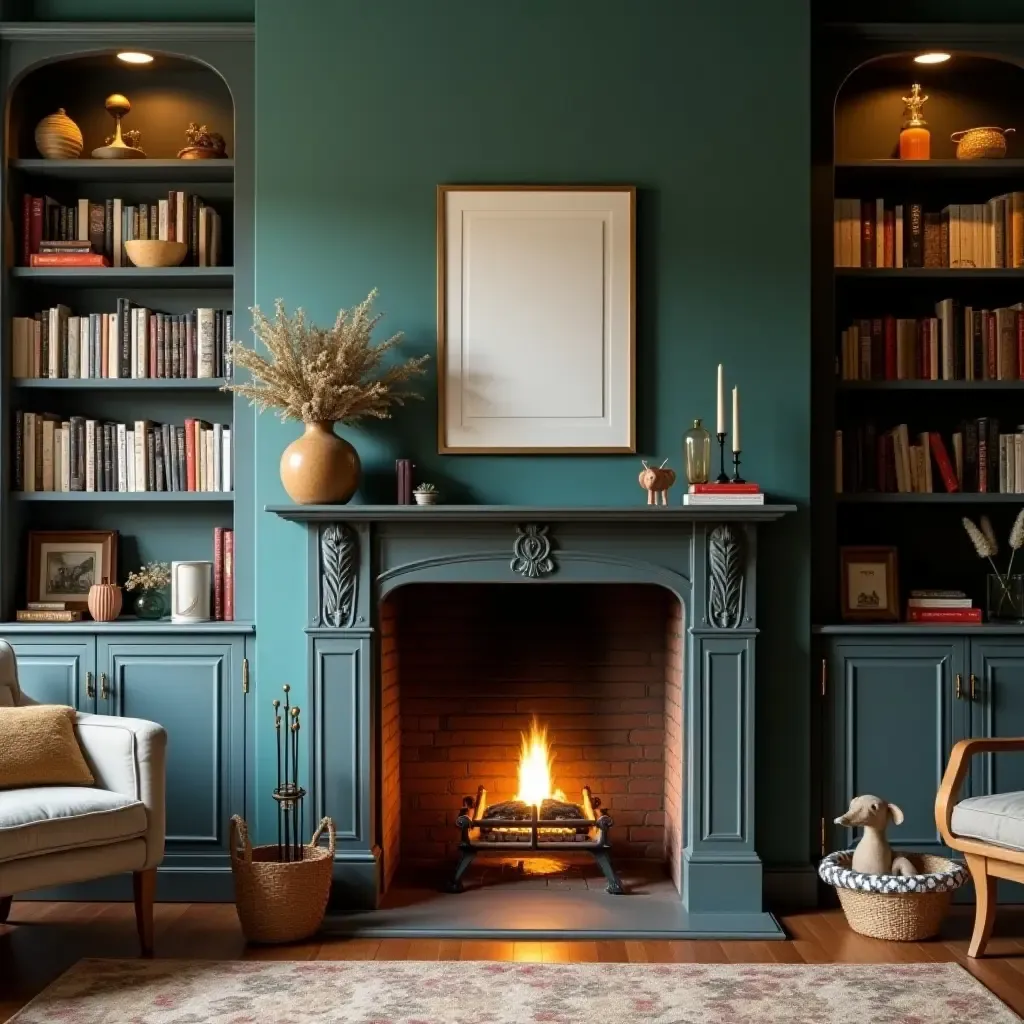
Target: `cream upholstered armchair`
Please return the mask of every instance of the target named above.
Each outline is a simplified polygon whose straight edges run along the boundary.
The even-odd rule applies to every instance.
[[[126,872],[133,872],[136,919],[143,954],[152,954],[156,868],[163,858],[165,830],[165,768],[166,734],[161,726],[143,720],[79,713],[75,729],[78,742],[96,780],[95,787],[49,786],[4,789],[0,778],[0,924],[6,921],[14,894],[52,886],[85,881]],[[34,704],[19,688],[16,654],[8,642],[0,640],[0,708]]]
[[[982,957],[991,934],[996,910],[995,887],[998,878],[1024,883],[1024,791],[985,795],[958,801],[959,790],[969,771],[973,754],[1017,752],[1024,758],[1024,737],[1018,738],[983,738],[962,740],[954,745],[936,800],[935,809],[936,823],[944,842],[953,849],[964,854],[976,890],[976,904],[974,928],[968,951],[970,957]]]

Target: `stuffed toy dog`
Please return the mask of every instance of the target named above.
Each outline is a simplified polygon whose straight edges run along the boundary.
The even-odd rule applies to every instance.
[[[898,826],[904,821],[904,814],[899,807],[873,795],[861,795],[852,799],[849,810],[843,815],[835,819],[835,824],[852,827],[863,827],[863,834],[854,851],[851,867],[856,872],[868,874],[917,875],[918,871],[907,857],[894,856],[886,837],[886,830],[889,820]]]

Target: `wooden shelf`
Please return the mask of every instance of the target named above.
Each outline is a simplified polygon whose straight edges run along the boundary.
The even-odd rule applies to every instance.
[[[902,178],[922,176],[950,179],[969,179],[1011,177],[1018,178],[1024,176],[1024,159],[998,159],[961,160],[953,159],[914,161],[887,159],[840,161],[835,164],[836,177],[897,175]]]
[[[63,622],[21,622],[13,621],[0,624],[0,631],[4,636],[12,635],[54,634],[159,634],[170,635],[255,634],[255,622],[238,620],[226,621],[216,620],[200,623],[183,624],[171,622],[169,618],[154,620],[145,620],[132,616],[124,616],[109,622],[100,622],[89,620],[69,623]],[[125,604],[129,603],[132,592],[125,592]]]
[[[812,626],[812,633],[816,635],[839,636],[865,636],[883,639],[887,637],[902,636],[933,637],[937,634],[980,634],[990,637],[1024,635],[1024,625],[993,623],[900,623],[845,623],[816,625]]]
[[[49,267],[45,268],[15,267],[9,271],[13,278],[31,283],[98,288],[106,287],[121,288],[132,285],[147,287],[185,287],[232,288],[234,279],[233,267],[184,267],[150,268],[126,267],[113,268],[103,267]]]
[[[156,491],[134,492],[105,491],[89,492],[51,492],[47,491],[25,492],[14,491],[10,495],[13,500],[21,502],[150,503],[232,503],[234,499],[234,492],[220,492]]]
[[[225,378],[60,378],[17,378],[12,381],[12,387],[17,390],[43,390],[47,391],[62,390],[80,391],[103,390],[132,391],[219,391],[226,382]]]
[[[947,268],[943,267],[907,268],[882,268],[836,267],[832,269],[837,280],[925,280],[983,280],[1003,279],[1024,281],[1024,268]]]
[[[234,159],[183,160],[175,159],[103,160],[87,158],[72,160],[21,159],[11,161],[9,167],[24,174],[46,179],[88,182],[132,183],[167,182],[193,183],[234,181]]]
[[[841,504],[1014,504],[1024,505],[1024,493],[977,493],[973,492],[933,493],[906,493],[868,492],[835,494],[836,501]]]
[[[1024,391],[1024,380],[993,380],[977,381],[955,380],[886,380],[882,381],[837,381],[836,386],[839,391],[857,392],[912,391],[975,391],[979,392],[1000,391]]]

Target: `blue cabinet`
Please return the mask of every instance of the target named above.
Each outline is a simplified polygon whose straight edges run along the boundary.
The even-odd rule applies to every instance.
[[[979,639],[970,641],[970,668],[969,691],[972,714],[972,734],[976,736],[1024,737],[1024,641],[1013,642]],[[1024,755],[1016,752],[977,756],[971,770],[975,778],[975,793],[988,793],[1024,790]]]
[[[934,824],[934,802],[952,744],[970,734],[971,720],[965,643],[957,639],[933,641],[907,637],[896,644],[841,639],[829,643],[827,679],[831,728],[825,731],[831,750],[825,750],[831,778],[825,785],[825,842],[830,848],[847,847],[855,842],[854,832],[831,825],[832,820],[846,809],[852,796],[871,792],[899,805],[905,816],[903,825],[892,829],[892,840],[902,848],[941,853],[946,851]]]
[[[51,636],[42,635],[30,639],[12,637],[11,642],[17,656],[20,687],[26,695],[39,702],[68,705],[81,711],[92,712],[96,709],[97,680],[95,670],[95,645],[92,638],[74,639],[59,635]]]

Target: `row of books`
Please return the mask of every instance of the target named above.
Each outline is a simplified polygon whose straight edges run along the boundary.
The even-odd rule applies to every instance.
[[[835,431],[835,493],[862,493],[868,491],[896,493],[931,493],[935,491],[981,493],[1024,493],[1024,425],[1011,433],[1001,433],[998,420],[990,416],[968,421],[951,438],[951,451],[938,431],[911,434],[905,423],[881,431],[870,421],[852,429]]]
[[[127,299],[118,299],[116,312],[72,315],[69,307],[61,304],[26,317],[12,318],[12,376],[16,378],[210,378],[231,376],[229,348],[233,332],[232,311],[202,307],[183,314],[166,314],[139,307]]]
[[[934,318],[898,318],[892,315],[858,319],[842,332],[837,367],[840,379],[850,381],[889,380],[1024,380],[1024,303],[992,310],[965,306],[953,299],[945,299],[936,304]]]
[[[834,266],[870,268],[1011,268],[1024,267],[1024,191],[995,196],[983,204],[951,204],[938,211],[927,211],[921,202],[911,201],[890,206],[884,199],[836,198],[834,206]]]
[[[691,484],[683,497],[683,504],[687,506],[732,505],[740,504],[749,505],[761,505],[765,503],[765,495],[756,483],[732,481],[724,483],[711,482],[702,484]]]
[[[211,608],[212,618],[218,621],[234,621],[235,549],[234,530],[216,526],[213,532],[213,563]],[[43,623],[82,621],[85,613],[77,608],[69,607],[69,601],[29,601],[25,609],[19,609],[16,614],[17,621]],[[129,607],[126,601],[125,608]]]
[[[908,622],[939,623],[982,623],[982,609],[973,607],[973,602],[963,590],[912,590],[908,599],[906,618]]]
[[[21,263],[26,266],[91,265],[131,266],[122,244],[127,240],[144,239],[186,242],[188,247],[184,265],[207,267],[220,266],[223,241],[222,218],[198,196],[182,191],[169,191],[166,196],[151,203],[131,204],[118,197],[99,202],[81,198],[71,205],[63,205],[48,196],[24,195],[22,199],[22,226]],[[59,243],[81,243],[85,248],[78,251],[59,251]]]
[[[232,432],[229,426],[186,418],[184,425],[156,424],[143,420],[125,424],[101,421],[75,416],[65,419],[50,413],[19,412],[15,414],[14,490],[26,492],[112,492],[185,491],[219,492],[232,490]]]

